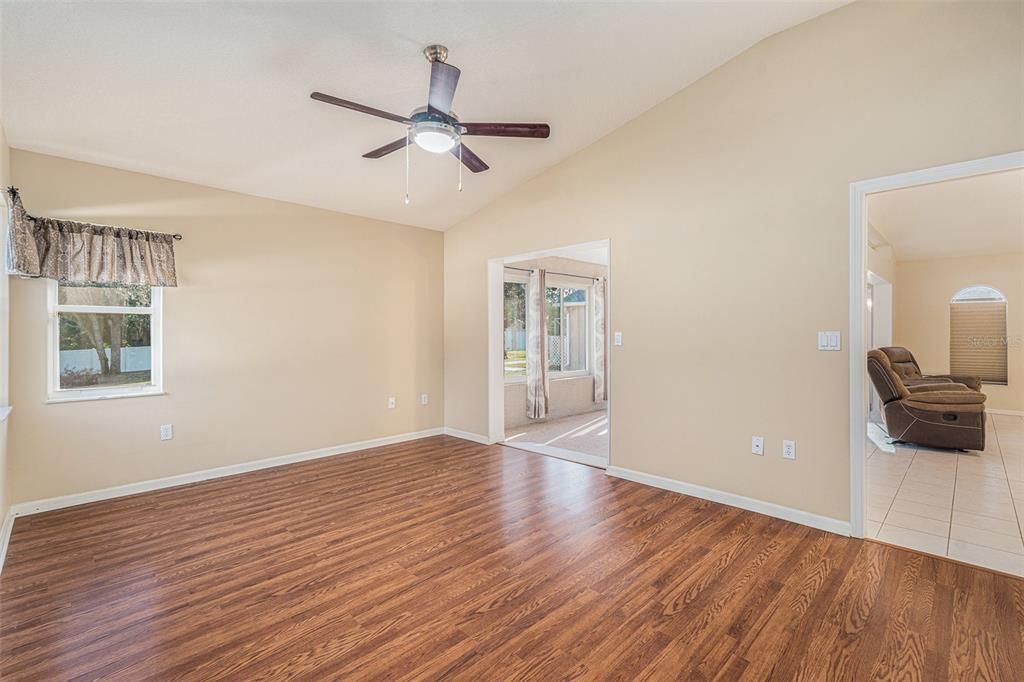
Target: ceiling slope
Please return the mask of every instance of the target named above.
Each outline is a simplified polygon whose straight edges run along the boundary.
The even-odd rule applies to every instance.
[[[446,229],[499,196],[632,119],[763,38],[844,4],[833,2],[540,3],[105,3],[4,3],[2,34],[3,121],[11,146],[291,202],[436,229]],[[411,205],[404,205],[404,153],[370,161],[361,155],[404,134],[400,125],[311,101],[308,93],[317,90],[403,115],[425,104],[429,67],[420,50],[430,43],[444,43],[450,50],[449,62],[463,69],[453,108],[463,121],[550,122],[552,131],[549,141],[474,137],[472,148],[492,166],[489,172],[464,176],[464,192],[457,192],[458,161],[450,155],[435,156],[416,148],[411,151]]]

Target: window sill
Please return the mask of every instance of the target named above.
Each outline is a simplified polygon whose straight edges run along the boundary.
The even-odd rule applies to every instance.
[[[158,396],[167,395],[166,391],[155,389],[127,393],[87,395],[61,396],[51,397],[44,401],[45,404],[55,404],[79,402],[109,400],[144,397]]]
[[[593,377],[589,371],[582,371],[580,372],[552,373],[548,375],[549,381],[558,381],[570,379],[575,379]],[[525,377],[506,377],[503,382],[507,385],[523,384],[527,382]]]

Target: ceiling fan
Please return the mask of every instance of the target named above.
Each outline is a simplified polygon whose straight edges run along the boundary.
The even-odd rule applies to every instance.
[[[534,123],[501,123],[461,122],[451,109],[461,69],[447,63],[448,49],[441,45],[432,45],[424,49],[424,55],[431,65],[431,72],[427,106],[415,109],[409,116],[401,116],[318,92],[310,93],[312,99],[407,125],[407,134],[401,138],[364,154],[364,158],[376,159],[405,148],[412,143],[429,152],[440,154],[450,151],[473,173],[485,172],[489,167],[483,160],[462,143],[462,136],[489,136],[535,138],[549,138],[550,125]]]

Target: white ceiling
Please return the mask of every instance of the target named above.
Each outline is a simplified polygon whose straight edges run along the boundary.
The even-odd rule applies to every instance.
[[[505,192],[618,127],[767,36],[844,4],[838,0],[818,2],[510,3],[431,2],[415,3],[143,3],[4,3],[2,7],[2,119],[11,146],[328,209],[438,229],[447,228]],[[450,47],[449,62],[463,69],[453,108],[464,121],[549,122],[553,131],[548,141],[476,138],[466,144],[492,166],[490,172],[466,177],[464,192],[457,193],[457,160],[412,150],[412,205],[404,205],[404,154],[397,153],[380,160],[363,160],[361,154],[404,135],[401,125],[309,100],[313,89],[403,115],[425,104],[429,70],[420,49],[437,41]]]
[[[1015,170],[869,195],[867,210],[870,223],[892,246],[897,260],[917,260],[1008,252],[1024,252],[1024,170]]]

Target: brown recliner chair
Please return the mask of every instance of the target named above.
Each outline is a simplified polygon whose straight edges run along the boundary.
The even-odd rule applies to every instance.
[[[964,384],[948,381],[907,386],[890,362],[888,354],[879,349],[868,352],[867,365],[869,375],[883,405],[883,415],[887,432],[895,440],[939,448],[971,450],[983,450],[985,446],[985,394]]]
[[[975,391],[981,391],[981,379],[975,376],[963,375],[923,375],[919,365],[910,350],[904,347],[893,346],[891,347],[882,347],[878,349],[887,356],[892,368],[901,379],[906,386],[910,387],[925,384],[948,383],[957,383],[962,384]]]

